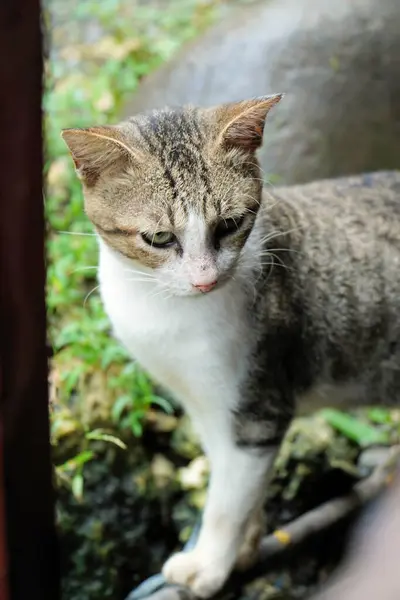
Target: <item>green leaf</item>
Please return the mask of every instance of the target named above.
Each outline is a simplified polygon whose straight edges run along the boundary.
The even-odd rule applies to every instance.
[[[60,465],[56,468],[63,470],[73,470],[83,466],[84,464],[88,462],[94,458],[94,452],[88,450],[80,453],[71,459]]]
[[[392,417],[390,411],[387,409],[379,407],[374,407],[369,409],[367,413],[369,419],[375,423],[380,424],[390,424],[392,421]]]
[[[108,442],[113,444],[125,450],[127,449],[126,444],[121,440],[115,436],[107,433],[102,430],[98,429],[99,430],[94,430],[86,434],[86,438],[90,440],[95,440]]]
[[[111,415],[114,422],[119,422],[123,413],[126,408],[132,408],[132,400],[131,396],[127,395],[123,395],[118,397],[113,406],[112,405]]]
[[[173,407],[169,401],[164,398],[160,397],[161,396],[152,395],[151,398],[151,402],[156,405],[163,409],[167,414],[172,414],[175,412],[174,411]]]
[[[80,472],[73,477],[72,482],[72,491],[75,498],[79,501],[81,501],[83,497],[83,483],[84,485],[83,474]]]
[[[133,433],[136,437],[140,437],[142,435],[143,431],[141,420],[140,420],[142,415],[136,414],[137,413],[132,413],[130,422],[131,426],[131,429]]]
[[[111,364],[116,363],[121,363],[122,361],[126,361],[127,357],[126,351],[120,346],[116,344],[111,344],[107,347],[106,347],[102,354],[101,365],[102,369],[108,368]]]
[[[373,427],[344,412],[333,409],[325,409],[320,412],[321,416],[335,429],[360,446],[365,447],[376,444],[385,444],[389,443],[388,435],[384,432],[380,431]]]

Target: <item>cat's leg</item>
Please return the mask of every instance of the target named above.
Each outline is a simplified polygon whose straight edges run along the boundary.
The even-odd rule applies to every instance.
[[[246,526],[242,543],[239,549],[235,567],[239,570],[247,570],[255,564],[258,558],[260,545],[263,536],[266,530],[266,523],[267,523],[264,510],[264,502],[261,502],[259,507],[254,510]]]
[[[203,516],[202,526],[197,544],[193,550],[187,553],[180,553],[170,558],[164,566],[163,572],[168,582],[189,586],[196,596],[203,598],[210,597],[222,587],[238,560],[240,551],[245,538],[246,529],[252,526],[252,520],[260,509],[266,492],[267,477],[278,449],[283,432],[272,423],[250,422],[244,423],[242,415],[238,424],[237,417],[230,412],[221,411],[217,418],[215,414],[202,436],[211,462],[211,476],[206,505]]]
[[[203,516],[202,526],[196,547],[191,552],[174,555],[165,565],[163,571],[167,581],[189,586],[195,595],[204,598],[211,596],[222,586],[235,565],[248,521],[252,513],[254,505],[258,503],[263,493],[267,473],[275,454],[275,449],[261,457],[252,456],[249,452],[232,447],[226,449],[226,454],[218,462],[213,464],[207,501]]]

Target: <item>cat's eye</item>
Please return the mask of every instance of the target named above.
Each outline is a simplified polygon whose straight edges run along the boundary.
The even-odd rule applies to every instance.
[[[240,217],[236,218],[232,218],[224,219],[218,223],[215,231],[215,235],[218,240],[224,237],[234,233],[238,231],[242,225],[244,221],[244,217]]]
[[[153,234],[148,234],[142,233],[142,237],[145,242],[150,245],[154,247],[160,247],[158,248],[166,247],[170,246],[176,242],[176,238],[174,234],[170,232],[157,232]]]

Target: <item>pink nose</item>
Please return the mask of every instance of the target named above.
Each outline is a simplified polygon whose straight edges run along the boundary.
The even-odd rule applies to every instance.
[[[210,291],[216,286],[217,282],[217,280],[207,284],[197,284],[199,285],[194,284],[194,287],[203,293],[206,293]]]

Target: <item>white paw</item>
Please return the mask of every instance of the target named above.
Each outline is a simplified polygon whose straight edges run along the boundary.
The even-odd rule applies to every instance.
[[[249,522],[246,529],[244,539],[239,551],[236,563],[236,568],[239,570],[246,570],[253,566],[257,561],[259,554],[260,543],[266,528],[266,522],[264,513],[262,510],[256,512],[252,517]]]
[[[193,551],[184,553],[183,552],[173,555],[165,564],[162,571],[165,578],[169,583],[179,584],[190,588],[194,595],[200,598],[208,598],[214,595],[224,584],[230,573],[230,567],[222,561],[215,560],[211,555],[206,556],[201,554],[194,549]]]

